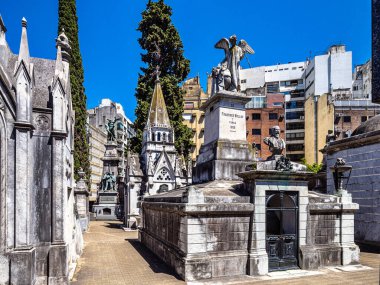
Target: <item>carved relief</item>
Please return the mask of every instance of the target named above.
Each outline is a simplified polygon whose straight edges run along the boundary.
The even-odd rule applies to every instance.
[[[50,122],[49,118],[45,115],[39,115],[35,118],[35,122],[36,128],[38,131],[49,131],[50,129]]]
[[[0,110],[4,110],[5,109],[5,105],[1,97],[0,98]]]

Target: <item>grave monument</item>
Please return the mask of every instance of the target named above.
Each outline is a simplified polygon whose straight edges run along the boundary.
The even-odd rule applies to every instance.
[[[122,218],[122,210],[120,204],[119,198],[123,193],[122,189],[120,190],[123,186],[123,175],[120,175],[119,170],[119,164],[121,161],[117,149],[118,145],[116,141],[116,124],[117,120],[116,117],[113,121],[109,119],[106,125],[107,135],[107,141],[105,154],[103,158],[103,176],[99,187],[98,196],[98,203],[93,206],[93,210],[97,220],[114,220]]]
[[[232,36],[230,52],[224,61],[221,69],[214,72],[215,92],[205,104],[206,115],[205,143],[199,156],[193,177],[195,184],[164,193],[144,197],[142,204],[142,223],[139,233],[139,240],[174,270],[186,281],[249,275],[254,276],[265,275],[270,271],[298,268],[305,269],[315,269],[325,266],[354,264],[358,262],[359,254],[358,249],[353,240],[353,215],[358,206],[352,202],[349,196],[329,195],[308,191],[308,180],[313,174],[305,171],[305,166],[291,162],[281,154],[285,145],[279,135],[279,128],[274,126],[271,137],[265,139],[272,152],[270,159],[263,162],[255,162],[245,139],[245,126],[232,128],[244,123],[244,103],[246,98],[239,93],[238,81],[229,78],[238,77],[238,68],[231,67],[231,54],[236,50],[240,59],[242,55],[236,45],[236,39]],[[225,48],[228,40],[223,40]],[[224,80],[224,86],[218,83]]]

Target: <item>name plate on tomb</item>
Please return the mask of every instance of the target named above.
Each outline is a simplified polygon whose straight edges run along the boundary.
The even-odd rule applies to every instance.
[[[117,203],[117,193],[103,193],[99,194],[99,203],[113,204]]]

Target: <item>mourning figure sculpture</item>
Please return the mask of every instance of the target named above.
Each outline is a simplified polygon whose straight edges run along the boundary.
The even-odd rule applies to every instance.
[[[240,62],[246,53],[254,54],[254,50],[249,46],[245,40],[241,39],[238,45],[236,35],[232,35],[229,39],[223,38],[215,44],[215,48],[219,49],[223,49],[225,52],[225,57],[219,65],[212,70],[213,84],[213,93],[224,90],[235,92],[240,92]]]

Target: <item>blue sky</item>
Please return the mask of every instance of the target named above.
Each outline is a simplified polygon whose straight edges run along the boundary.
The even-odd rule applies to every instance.
[[[308,56],[322,53],[332,44],[342,43],[347,45],[347,49],[353,51],[353,65],[361,64],[371,57],[371,0],[322,0],[316,1],[294,0],[236,0],[232,1],[220,0],[195,0],[189,1],[165,0],[173,9],[173,21],[183,40],[186,56],[191,62],[191,70],[189,77],[200,75],[204,87],[206,83],[206,73],[222,59],[223,51],[214,49],[213,45],[222,37],[228,37],[232,34],[244,39],[254,48],[256,54],[248,58],[252,66],[268,65],[305,60]],[[137,42],[139,34],[136,30],[143,11],[148,0],[111,0],[105,1],[77,0],[80,35],[80,45],[84,64],[86,93],[89,108],[96,106],[102,98],[109,98],[123,105],[128,117],[134,120],[135,99],[134,95],[139,69],[142,64],[140,60],[141,51]],[[21,18],[25,16],[28,21],[28,32],[31,55],[35,57],[55,58],[55,41],[57,30],[57,0],[0,0],[0,12],[8,29],[7,39],[13,52],[18,53],[21,28]],[[247,67],[246,60],[242,65]]]

